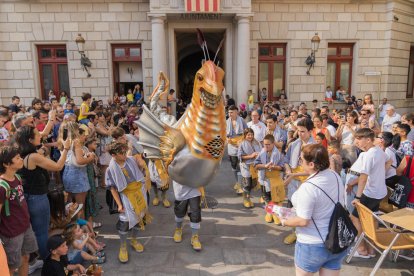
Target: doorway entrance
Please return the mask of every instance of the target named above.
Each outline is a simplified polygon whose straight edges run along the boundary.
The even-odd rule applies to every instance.
[[[179,29],[181,30],[175,32],[176,42],[178,71],[177,78],[177,85],[176,89],[177,93],[177,98],[181,99],[186,103],[190,103],[193,91],[194,80],[196,72],[201,68],[203,59],[205,59],[203,52],[197,41],[197,34],[193,29],[188,31]],[[221,41],[225,35],[225,30],[206,31],[202,30],[207,43],[210,59],[213,60],[216,52]],[[215,63],[225,70],[224,57],[224,45],[217,55]]]
[[[118,95],[127,95],[129,89],[134,90],[134,87],[138,84],[143,87],[142,57],[141,54],[141,44],[113,44],[112,47],[113,74],[114,86],[114,93],[118,93]]]

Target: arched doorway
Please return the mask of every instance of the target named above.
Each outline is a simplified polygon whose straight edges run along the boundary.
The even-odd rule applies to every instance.
[[[179,30],[181,32],[176,32],[177,52],[177,68],[178,72],[177,77],[177,85],[176,89],[177,93],[177,97],[183,100],[187,103],[191,100],[193,89],[194,78],[197,71],[200,69],[204,55],[197,41],[197,34],[193,30],[187,32]],[[218,47],[225,34],[221,29],[220,31],[210,32],[204,32],[205,37],[209,51],[210,59],[213,60]],[[218,54],[216,60],[216,64],[219,63],[220,67],[224,68],[225,64],[223,64],[224,56],[224,44],[223,47]]]

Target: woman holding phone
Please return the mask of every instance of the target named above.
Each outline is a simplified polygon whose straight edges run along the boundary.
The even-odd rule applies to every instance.
[[[358,115],[355,111],[351,111],[346,113],[346,115],[340,114],[339,126],[336,133],[336,138],[340,141],[341,145],[341,156],[350,160],[351,164],[355,162],[357,158],[357,149],[354,145],[355,136],[354,138],[355,133],[358,129]]]
[[[23,126],[17,130],[15,138],[17,146],[19,147],[20,154],[23,159],[23,168],[18,172],[21,176],[25,191],[25,197],[28,205],[32,227],[35,233],[41,258],[45,259],[49,253],[47,249],[48,229],[50,222],[50,214],[49,201],[47,195],[50,181],[48,171],[61,171],[64,166],[68,151],[70,148],[70,139],[62,140],[62,153],[57,163],[37,152],[37,148],[41,145],[41,135],[36,128],[29,126]]]
[[[64,136],[67,136],[71,141],[71,142],[67,158],[66,157],[65,167],[62,178],[65,190],[78,204],[84,206],[87,193],[90,188],[87,173],[86,165],[94,161],[95,157],[94,153],[85,154],[83,147],[86,137],[84,130],[80,128],[78,124],[74,122],[66,122],[61,125],[59,133],[58,144],[59,149],[63,150],[63,141],[65,141]],[[79,214],[79,218],[84,218],[83,206]]]

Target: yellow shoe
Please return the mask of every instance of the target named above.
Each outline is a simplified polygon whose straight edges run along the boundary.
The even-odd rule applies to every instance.
[[[174,242],[179,243],[182,241],[182,228],[176,228],[174,233],[173,240],[174,238]]]
[[[241,189],[242,188],[238,189],[237,188],[236,193],[237,195],[241,195],[245,192]]]
[[[241,187],[240,183],[236,182],[233,187],[234,191],[235,190],[241,189]]]
[[[129,262],[128,261],[128,253],[127,249],[126,244],[123,244],[120,248],[119,255],[118,257],[120,262],[123,263]]]
[[[250,199],[250,208],[254,208],[254,204]]]
[[[135,251],[140,253],[144,251],[144,246],[139,242],[137,241],[139,240],[133,239],[131,241],[131,245],[135,250]]]
[[[296,239],[296,234],[297,233],[293,232],[291,233],[287,236],[285,237],[284,242],[285,244],[289,245],[295,243]]]
[[[274,220],[273,219],[272,214],[266,213],[265,218],[265,222],[270,223]]]
[[[164,207],[167,208],[169,208],[171,205],[167,198],[164,198],[162,202]]]
[[[155,197],[152,202],[153,206],[158,206],[160,201],[158,197]]]
[[[250,205],[251,201],[248,199],[246,197],[243,201],[243,206],[246,208],[251,208]]]
[[[197,251],[201,251],[202,247],[201,243],[200,243],[198,235],[193,235],[191,239],[191,244],[194,250]]]
[[[280,221],[279,217],[273,214],[272,215],[272,216],[274,224],[279,225],[281,225],[281,221]]]

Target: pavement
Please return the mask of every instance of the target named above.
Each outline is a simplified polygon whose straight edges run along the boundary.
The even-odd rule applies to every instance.
[[[117,215],[109,215],[104,198],[104,190],[99,190],[99,196],[104,206],[96,220],[104,225],[98,229],[102,241],[107,244],[105,251],[107,260],[103,267],[105,276],[115,275],[119,276],[140,275],[269,275],[276,273],[282,275],[295,275],[294,258],[294,245],[285,245],[282,240],[290,231],[289,229],[264,222],[264,209],[259,203],[259,192],[253,192],[255,208],[246,210],[242,205],[242,198],[233,192],[234,177],[228,159],[225,157],[216,177],[206,188],[206,195],[215,198],[218,202],[217,209],[203,209],[200,233],[200,238],[203,248],[202,252],[194,252],[190,244],[191,233],[188,219],[184,222],[183,241],[177,244],[173,241],[172,236],[175,228],[173,208],[164,208],[161,204],[155,207],[151,205],[150,211],[154,218],[152,223],[147,226],[145,230],[139,234],[139,238],[145,247],[145,251],[141,253],[134,252],[129,246],[129,263],[121,264],[118,260],[119,241],[115,227],[117,220]],[[414,262],[400,259],[395,264],[387,258],[376,275],[414,275]],[[378,258],[366,260],[353,258],[350,264],[344,263],[340,275],[369,275]],[[173,204],[174,196],[172,188],[168,192],[168,197]],[[36,271],[33,275],[40,275],[40,271]]]

